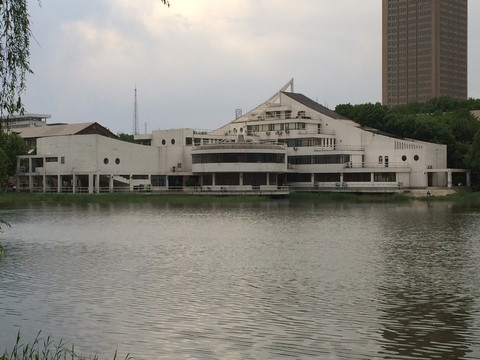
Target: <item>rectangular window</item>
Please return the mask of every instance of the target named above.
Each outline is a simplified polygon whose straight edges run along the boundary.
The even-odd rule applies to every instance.
[[[166,186],[166,176],[164,175],[152,175],[151,178],[151,185],[155,187],[159,187]]]
[[[375,173],[374,176],[374,181],[377,182],[395,182],[396,180],[396,173]]]
[[[340,174],[338,173],[320,173],[314,175],[316,183],[317,182],[339,182],[340,180]]]
[[[133,175],[132,174],[131,179],[136,180],[148,180],[149,176],[148,178],[148,175]]]
[[[344,182],[370,182],[371,180],[371,173],[345,173],[344,176]]]
[[[58,157],[47,157],[45,160],[47,163],[50,162],[58,162]]]

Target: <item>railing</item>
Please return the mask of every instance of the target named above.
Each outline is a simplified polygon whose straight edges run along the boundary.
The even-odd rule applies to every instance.
[[[409,168],[409,166],[407,163],[393,162],[394,163],[390,162],[388,164],[382,163],[384,164],[378,163],[373,162],[371,163],[357,163],[347,162],[344,167],[348,169],[349,168],[376,168],[374,169],[384,168],[388,169],[389,168]]]

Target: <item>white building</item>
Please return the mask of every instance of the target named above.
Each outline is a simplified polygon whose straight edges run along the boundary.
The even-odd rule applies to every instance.
[[[401,138],[364,128],[300,94],[293,93],[293,79],[276,94],[253,110],[214,131],[197,131],[190,129],[160,130],[148,134],[135,136],[138,144],[129,143],[97,135],[75,135],[38,138],[36,154],[19,157],[18,189],[45,192],[109,192],[139,190],[167,190],[201,192],[225,191],[259,193],[286,193],[290,187],[308,190],[369,192],[396,192],[419,188],[452,186],[452,170],[447,169],[447,146]]]
[[[12,115],[2,119],[3,126],[6,130],[27,128],[47,126],[47,121],[51,116],[47,114],[25,114],[21,115]]]

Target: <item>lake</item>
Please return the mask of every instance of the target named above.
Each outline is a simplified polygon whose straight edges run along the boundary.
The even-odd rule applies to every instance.
[[[138,359],[480,359],[480,211],[444,202],[367,203],[273,200],[268,202],[228,204],[212,201],[199,205],[180,205],[148,203],[122,204],[32,204],[0,209],[0,215],[12,224],[0,236],[8,255],[0,261],[0,353],[12,347],[20,329],[23,341],[32,341],[38,331],[75,344],[76,350],[87,356],[96,354],[111,360],[116,349],[121,359],[128,353]]]

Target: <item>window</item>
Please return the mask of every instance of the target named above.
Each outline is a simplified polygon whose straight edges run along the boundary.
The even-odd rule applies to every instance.
[[[175,143],[175,139],[171,139],[171,144],[174,145]]]
[[[371,180],[371,174],[369,173],[345,173],[343,178],[344,182],[370,182]]]
[[[383,164],[383,157],[381,156],[378,157],[378,162],[379,164]]]
[[[103,162],[105,163],[103,164],[108,164],[109,162],[108,158],[104,158]]]
[[[148,180],[148,175],[133,175],[132,174],[131,179],[136,180]]]
[[[165,139],[162,139],[162,145],[165,145],[166,143]]]
[[[406,162],[405,161],[407,160],[407,156],[405,155],[402,156],[402,161]]]
[[[417,155],[415,155],[414,158],[415,161],[418,161],[419,160],[419,156]]]
[[[375,173],[374,176],[374,181],[377,182],[395,182],[396,180],[396,173]]]
[[[58,162],[58,157],[46,157],[45,161],[48,163],[49,162]]]
[[[151,185],[157,187],[166,186],[166,176],[162,175],[152,175],[151,178]]]
[[[117,165],[120,164],[120,160],[121,159],[117,158],[116,157],[115,162]]]

